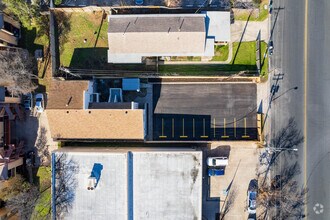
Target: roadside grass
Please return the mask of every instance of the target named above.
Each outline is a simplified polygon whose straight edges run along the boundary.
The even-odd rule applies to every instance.
[[[268,4],[268,0],[264,0],[260,3],[259,8],[259,16],[258,14],[258,10],[255,9],[250,18],[249,21],[264,21],[268,16],[268,8],[266,9],[263,7]],[[234,13],[234,19],[236,20],[240,20],[247,21],[249,17],[250,13],[250,10],[246,9],[236,9]]]
[[[226,61],[228,59],[229,51],[229,46],[228,44],[226,45],[215,45],[215,57],[214,55],[211,61]]]
[[[171,61],[201,61],[201,57],[195,56],[172,56],[171,59]]]
[[[35,207],[33,215],[32,214],[33,219],[43,219],[49,215],[51,207],[51,168],[49,167],[42,166],[38,168],[37,179],[39,179],[39,189],[41,194],[39,198]]]
[[[234,42],[233,45],[233,58],[230,64],[218,64],[192,65],[159,65],[159,73],[162,75],[169,75],[192,76],[216,76],[221,75],[226,76],[241,71],[256,72],[257,68],[256,63],[256,44],[255,40],[250,42]],[[263,55],[266,50],[267,46],[266,42],[261,42],[261,56],[263,59]],[[266,75],[268,67],[266,57],[262,70]]]
[[[60,65],[68,67],[85,68],[98,67],[107,62],[108,37],[107,36],[108,21],[102,12],[88,13],[67,13],[59,12],[55,14],[58,25],[59,39]],[[64,24],[63,19],[66,19]]]

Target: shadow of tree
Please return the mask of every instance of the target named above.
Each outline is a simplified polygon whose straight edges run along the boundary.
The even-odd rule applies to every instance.
[[[70,22],[71,14],[59,11],[57,12],[56,13],[56,18],[57,30],[57,34],[59,42],[59,50],[61,54],[63,52],[63,48],[62,48],[65,43],[68,42],[68,34],[71,30],[71,26]]]
[[[75,198],[75,194],[74,192],[76,187],[78,183],[75,175],[79,172],[79,167],[78,163],[71,158],[68,158],[67,153],[56,153],[55,156],[55,165],[52,172],[55,172],[55,180],[53,180],[53,184],[55,184],[54,191],[52,192],[53,200],[54,204],[52,204],[52,209],[53,215],[60,219],[63,214],[69,212],[70,209]]]

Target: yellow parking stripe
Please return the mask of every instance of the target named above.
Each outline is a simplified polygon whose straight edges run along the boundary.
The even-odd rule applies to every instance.
[[[226,135],[226,120],[224,117],[224,128],[223,126],[224,130],[224,135],[220,137],[223,138],[228,138],[230,137]]]
[[[164,120],[162,117],[162,135],[158,137],[161,138],[166,138],[168,137],[164,135]]]
[[[182,130],[182,136],[179,137],[182,138],[187,138],[187,137],[184,133],[184,117],[182,120],[183,127],[182,128],[183,132]]]
[[[236,118],[234,118],[234,136],[236,139]]]
[[[208,137],[205,133],[205,118],[203,118],[203,135],[199,137],[204,138],[208,138]]]
[[[247,135],[246,126],[246,118],[244,118],[244,123],[245,135],[242,136],[242,138],[248,138],[251,137]]]
[[[215,139],[216,127],[216,122],[215,117],[213,121],[214,121],[213,125],[214,123],[214,137]]]
[[[172,138],[174,138],[174,118],[172,118]]]
[[[195,119],[193,117],[193,139],[195,136]]]

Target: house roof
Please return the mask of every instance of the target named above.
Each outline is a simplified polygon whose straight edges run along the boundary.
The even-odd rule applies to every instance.
[[[162,14],[160,15],[109,15],[109,22],[108,37],[109,43],[108,58],[108,62],[129,62],[133,61],[141,62],[141,56],[202,56],[205,50],[205,40],[206,36],[205,27],[205,14]],[[129,54],[128,61],[124,58]]]
[[[207,38],[214,38],[215,41],[222,41],[226,42],[230,41],[231,34],[230,23],[230,12],[228,11],[206,11],[201,13],[207,14],[206,15],[206,16]]]
[[[73,182],[77,182],[77,186],[72,188],[70,194],[75,198],[67,213],[63,215],[63,219],[91,219],[95,218],[102,219],[176,219],[180,220],[187,219],[201,219],[202,215],[202,175],[203,159],[201,151],[185,150],[152,150],[132,149],[134,150],[115,148],[79,148],[64,148],[54,152],[56,158],[66,152],[66,158],[79,166],[78,172],[71,176]],[[96,164],[100,167],[99,178],[97,185],[93,191],[87,190],[88,184],[88,178],[92,173]],[[53,167],[52,171],[56,171],[56,167]],[[56,191],[52,195],[56,195]]]
[[[143,109],[100,109],[78,110],[51,110],[47,109],[46,112],[48,119],[52,138],[63,139],[79,139],[83,140],[92,139],[102,139],[125,140],[144,140],[144,113]]]
[[[89,82],[90,81],[75,81],[67,80],[65,81],[53,81],[49,90],[47,100],[47,109],[83,109],[84,93],[88,88]]]

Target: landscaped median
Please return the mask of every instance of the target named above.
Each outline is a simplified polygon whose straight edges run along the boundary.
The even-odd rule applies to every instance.
[[[253,75],[257,75],[256,54],[256,44],[255,40],[250,42],[233,42],[232,58],[229,64],[217,64],[214,60],[228,58],[224,55],[221,57],[216,56],[210,61],[197,64],[196,63],[192,64],[187,63],[183,65],[182,64],[178,65],[173,64],[169,65],[159,65],[159,72],[161,75],[184,76],[224,76],[228,75],[237,74],[237,72],[244,71]],[[267,44],[263,41],[261,44],[261,61],[262,67],[260,73],[261,77],[267,75],[268,67],[268,57],[265,53],[267,48]],[[228,46],[224,47],[219,47],[223,54],[228,54]]]

